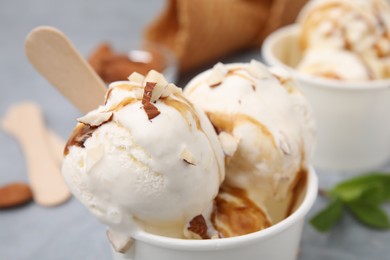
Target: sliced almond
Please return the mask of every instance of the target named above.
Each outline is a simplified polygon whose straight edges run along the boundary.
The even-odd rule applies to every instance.
[[[139,100],[142,100],[143,98],[144,93],[144,89],[142,88],[138,89],[135,89],[134,92],[135,97]]]
[[[133,72],[128,78],[129,81],[131,82],[135,82],[141,84],[143,84],[145,78],[142,74],[135,72]]]
[[[151,70],[146,76],[144,80],[144,85],[145,85],[149,82],[155,82],[156,84],[153,91],[150,102],[154,102],[159,99],[164,89],[168,83],[163,75],[154,70]]]
[[[164,89],[161,96],[163,98],[170,96],[172,94],[182,93],[182,89],[178,87],[174,84],[173,83],[169,83]]]
[[[221,84],[223,81],[228,71],[225,66],[221,63],[217,63],[213,68],[213,69],[208,79],[207,78],[207,82],[210,86],[211,87],[215,87]]]
[[[92,126],[99,126],[108,121],[112,118],[113,112],[108,112],[96,110],[93,110],[84,116],[77,119],[78,122],[86,124]]]
[[[263,64],[255,60],[251,60],[250,64],[248,68],[248,71],[250,75],[258,79],[263,79],[271,77],[271,73],[270,73],[268,68]]]
[[[218,137],[225,155],[232,157],[235,153],[238,147],[239,140],[232,135],[224,131],[223,131],[219,133]]]
[[[279,149],[286,155],[290,155],[291,153],[291,149],[289,144],[286,139],[285,135],[281,132],[279,132]]]
[[[283,82],[292,80],[292,78],[289,72],[286,70],[280,67],[271,67],[269,70],[271,74],[275,77],[280,81]]]
[[[160,112],[157,107],[152,104],[153,103],[148,102],[144,104],[143,107],[147,115],[149,120],[153,119],[154,118],[160,114]]]
[[[181,153],[180,156],[181,159],[185,162],[191,165],[196,165],[196,162],[194,157],[192,153],[186,148],[184,148]]]
[[[142,104],[148,103],[151,102],[151,98],[156,84],[155,82],[146,82],[146,83],[143,94]]]
[[[113,231],[109,229],[106,234],[107,234],[108,239],[110,242],[115,251],[123,254],[127,252],[131,247],[133,245],[134,241],[133,239],[124,235],[114,232]]]
[[[202,215],[198,215],[191,220],[187,229],[188,233],[187,234],[188,238],[197,239],[207,239],[209,238],[208,233],[208,229],[207,224],[205,219]]]

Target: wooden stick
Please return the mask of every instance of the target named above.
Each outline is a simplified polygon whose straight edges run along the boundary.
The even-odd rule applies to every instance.
[[[105,84],[87,62],[80,54],[66,36],[62,32],[55,28],[46,26],[36,28],[29,33],[25,41],[25,51],[29,60],[39,73],[44,77],[55,87],[72,103],[82,112],[86,113],[96,108],[103,103],[104,96],[107,89]]]
[[[70,197],[70,193],[60,172],[60,168],[54,157],[50,151],[48,141],[48,134],[44,125],[42,115],[38,106],[33,103],[26,102],[15,105],[11,107],[2,122],[2,127],[19,141],[21,145],[27,160],[28,174],[35,201],[42,206],[52,206],[57,205],[65,201]]]
[[[65,142],[53,131],[49,129],[47,131],[47,142],[50,154],[51,154],[52,158],[59,168],[61,168],[64,155],[63,156],[65,146]]]

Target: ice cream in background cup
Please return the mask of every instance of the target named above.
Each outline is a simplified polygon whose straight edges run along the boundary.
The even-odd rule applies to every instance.
[[[262,55],[266,63],[273,66],[279,66],[289,70],[303,91],[312,106],[317,125],[317,146],[313,162],[316,167],[339,171],[358,172],[376,169],[387,162],[390,158],[390,78],[390,6],[384,1],[349,1],[318,0],[310,2],[303,10],[296,24],[284,27],[269,35],[262,46]]]
[[[271,69],[254,60],[249,63],[241,63],[225,65],[218,63],[213,68],[198,75],[182,90],[166,80],[161,74],[151,70],[146,76],[134,72],[127,80],[110,83],[103,105],[79,118],[78,123],[66,145],[62,173],[72,193],[97,219],[108,227],[107,236],[113,250],[114,258],[135,260],[174,259],[188,260],[197,259],[216,259],[227,260],[242,257],[249,260],[266,259],[292,260],[297,258],[304,218],[313,204],[317,194],[317,178],[310,162],[316,134],[314,122],[309,104],[289,76],[283,70]]]

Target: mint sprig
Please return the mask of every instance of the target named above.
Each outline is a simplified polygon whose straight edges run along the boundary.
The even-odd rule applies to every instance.
[[[323,232],[327,231],[333,227],[342,217],[346,209],[359,221],[369,227],[379,229],[390,229],[390,221],[385,211],[381,208],[381,204],[390,200],[390,174],[388,173],[372,172],[340,183],[330,190],[325,192],[331,201],[327,207],[315,215],[310,221],[310,222],[318,231]]]

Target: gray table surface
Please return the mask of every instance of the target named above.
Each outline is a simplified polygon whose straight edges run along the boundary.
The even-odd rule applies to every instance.
[[[2,83],[0,87],[0,118],[4,115],[8,107],[16,102],[27,101],[37,102],[42,108],[47,125],[66,140],[76,122],[75,118],[80,116],[79,112],[40,76],[33,69],[25,58],[23,47],[23,39],[31,29],[39,25],[54,25],[65,32],[82,54],[86,55],[102,41],[109,40],[122,45],[128,43],[130,46],[140,41],[142,30],[156,15],[164,5],[164,1],[153,0],[147,1],[135,0],[131,1],[75,0],[62,1],[56,0],[12,1],[0,0],[0,78]],[[44,208],[32,203],[26,206],[12,210],[0,211],[0,260],[34,259],[111,259],[111,254],[106,239],[104,226],[99,223],[74,198],[66,203],[56,208]],[[352,217],[347,215],[342,219],[341,223],[329,233],[323,234],[317,233],[310,225],[305,225],[299,260],[322,259],[350,260],[355,259],[390,259],[390,232],[384,232],[368,229],[358,224]],[[27,180],[25,161],[18,143],[0,129],[0,185],[10,182]],[[337,182],[351,175],[318,170],[321,188],[331,187]],[[252,58],[260,58],[259,51],[248,51],[222,59],[223,62],[248,61]],[[318,198],[308,217],[311,216],[326,204],[326,199]],[[198,71],[180,77],[178,84],[182,86]],[[382,169],[390,170],[390,162]],[[385,209],[390,213],[390,208],[388,204]]]

